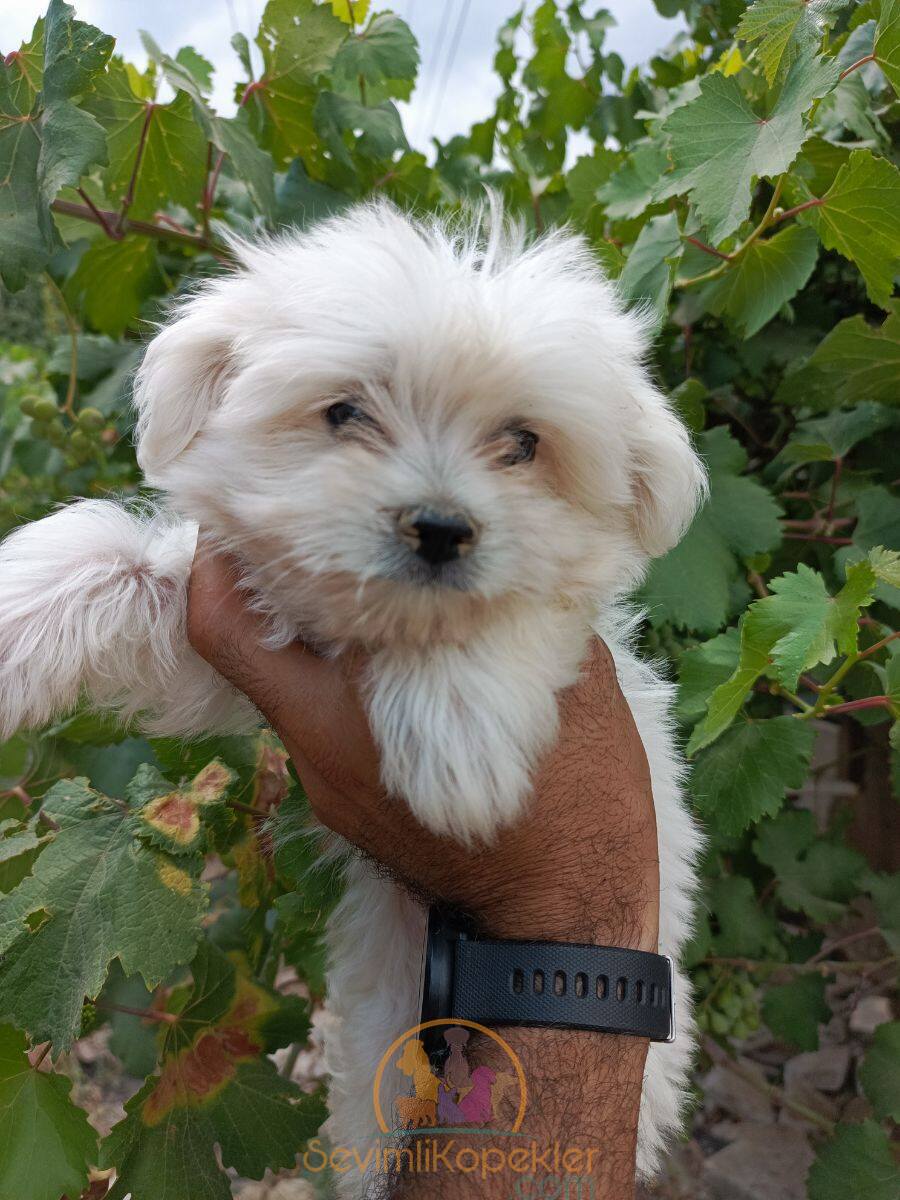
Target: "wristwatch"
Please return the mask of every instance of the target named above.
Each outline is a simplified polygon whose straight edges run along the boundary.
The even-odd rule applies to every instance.
[[[473,924],[458,913],[433,905],[429,909],[423,965],[421,1023],[467,1021],[486,1026],[525,1026],[576,1029],[645,1037],[652,1041],[672,1042],[675,1037],[673,965],[670,957],[626,948],[571,943],[500,940],[479,937]],[[440,1049],[441,1031],[434,1027],[420,1034],[428,1052]]]

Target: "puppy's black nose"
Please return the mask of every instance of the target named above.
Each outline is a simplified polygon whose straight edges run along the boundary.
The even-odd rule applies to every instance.
[[[472,522],[463,512],[443,512],[429,508],[403,509],[397,519],[400,536],[424,560],[431,565],[439,565],[455,560],[469,551],[475,540],[476,532]]]

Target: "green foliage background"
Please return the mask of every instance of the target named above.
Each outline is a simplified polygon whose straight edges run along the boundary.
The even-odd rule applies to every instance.
[[[793,798],[808,776],[818,722],[837,724],[858,754],[897,755],[900,710],[898,428],[900,193],[895,136],[900,119],[900,0],[654,1],[664,15],[684,14],[690,33],[632,72],[603,43],[612,18],[594,3],[531,2],[499,29],[495,61],[499,95],[492,113],[427,156],[408,144],[396,105],[415,87],[419,49],[403,20],[362,0],[269,0],[256,41],[257,76],[244,38],[232,43],[246,73],[236,117],[217,115],[209,100],[213,67],[192,47],[171,53],[144,39],[151,64],[142,72],[116,55],[113,41],[54,0],[29,41],[0,64],[0,532],[72,498],[140,490],[130,439],[129,376],[164,301],[228,262],[223,232],[301,228],[373,193],[415,210],[453,211],[493,187],[536,232],[567,221],[583,231],[627,300],[652,306],[660,330],[655,365],[710,465],[711,499],[680,546],[654,566],[644,588],[646,650],[672,660],[695,805],[709,832],[702,908],[689,956],[708,1053],[730,1053],[760,1022],[800,1050],[816,1048],[840,925],[862,904],[876,916],[889,965],[900,952],[900,883],[847,843],[852,814],[838,806],[826,831]],[[116,1168],[110,1196],[158,1200],[229,1197],[232,1186],[217,1161],[249,1178],[292,1164],[322,1120],[322,1097],[305,1094],[274,1069],[268,1051],[306,1042],[310,1005],[276,991],[279,962],[295,967],[315,1000],[323,990],[318,930],[336,891],[301,834],[305,805],[271,737],[155,742],[82,712],[0,746],[0,1046],[0,1200],[43,1200],[108,1194],[94,1168]],[[878,1031],[859,1075],[873,1118],[857,1126],[821,1121],[809,1198],[895,1198],[900,1182],[887,1131],[900,1109],[897,1023]],[[108,1021],[123,1070],[148,1079],[103,1144],[70,1097],[64,1057],[50,1075],[32,1065]],[[586,131],[592,148],[573,161],[566,148],[574,130]]]

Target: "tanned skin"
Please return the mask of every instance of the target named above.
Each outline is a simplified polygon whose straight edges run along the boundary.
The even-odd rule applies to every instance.
[[[236,586],[234,565],[227,558],[200,550],[193,566],[188,613],[188,634],[192,647],[256,705],[288,749],[317,820],[359,848],[417,896],[454,903],[476,918],[487,933],[500,938],[568,941],[657,950],[659,899],[658,845],[649,771],[641,740],[617,681],[611,654],[601,641],[595,641],[579,682],[561,698],[561,735],[536,772],[534,795],[525,816],[488,847],[466,848],[422,829],[403,803],[386,795],[379,782],[379,761],[359,696],[360,656],[324,660],[298,642],[275,652],[260,647],[260,622]],[[601,1200],[626,1200],[633,1195],[637,1122],[647,1042],[643,1039],[578,1031],[502,1028],[497,1031],[521,1059],[528,1087],[527,1133],[539,1146],[579,1147],[591,1168],[579,1194]],[[540,1165],[532,1182],[507,1170],[483,1177],[447,1171],[405,1177],[397,1190],[410,1200],[454,1200],[460,1197],[567,1196],[551,1190]],[[472,1043],[469,1064],[494,1063],[492,1046]],[[478,1150],[510,1144],[478,1137]]]

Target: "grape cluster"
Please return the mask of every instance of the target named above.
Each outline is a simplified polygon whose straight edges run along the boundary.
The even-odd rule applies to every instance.
[[[107,423],[102,413],[94,407],[85,407],[79,410],[74,419],[68,426],[63,419],[63,411],[50,396],[28,395],[21,401],[20,408],[23,414],[32,420],[31,432],[33,437],[46,441],[59,450],[76,466],[96,458],[101,447]]]
[[[102,1022],[102,1018],[93,1002],[85,1000],[82,1007],[81,1021],[78,1038],[88,1037]]]
[[[747,973],[729,966],[723,967],[700,967],[694,974],[693,979],[698,992],[697,1022],[700,1029],[722,1037],[728,1036],[743,1040],[760,1027],[760,1014],[757,990]]]

